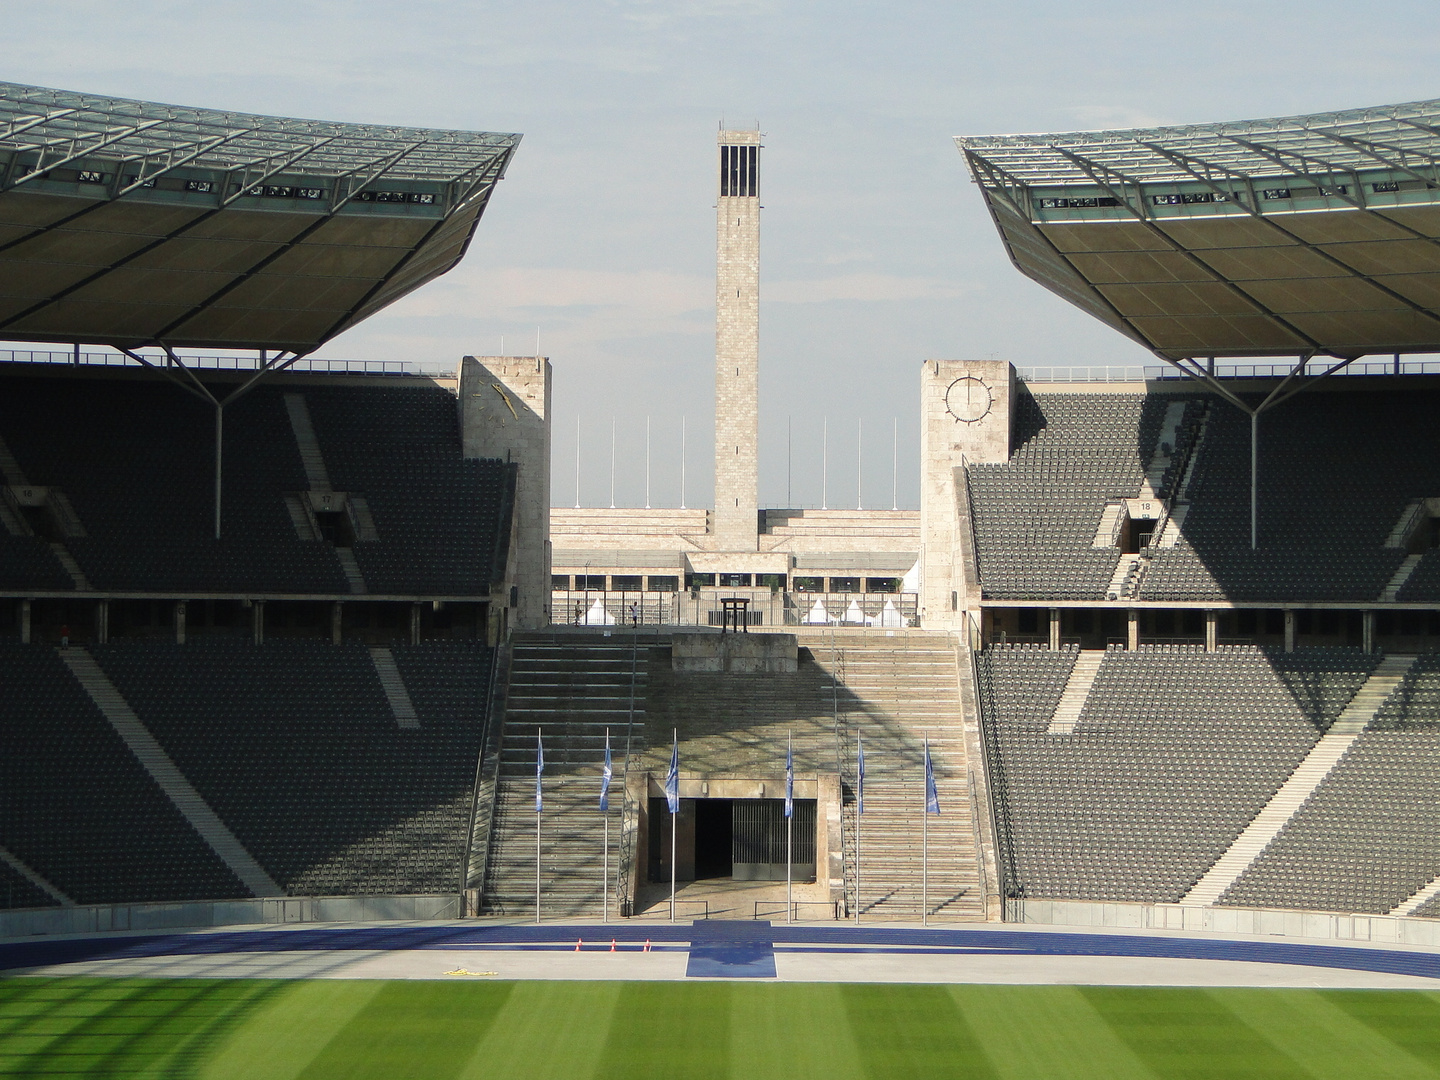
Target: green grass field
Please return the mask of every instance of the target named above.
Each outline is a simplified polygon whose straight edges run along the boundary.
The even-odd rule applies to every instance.
[[[803,1080],[879,1077],[1125,1080],[1136,1078],[1351,1080],[1355,1078],[1440,1078],[1440,992],[815,984],[345,981],[14,978],[0,981],[0,1076],[182,1077],[269,1080],[296,1078],[565,1078]]]

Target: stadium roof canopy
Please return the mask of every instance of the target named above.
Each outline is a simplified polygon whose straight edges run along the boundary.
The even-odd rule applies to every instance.
[[[1031,278],[1170,361],[1225,356],[1332,356],[1343,361],[1371,353],[1440,352],[1440,100],[1285,118],[1146,129],[957,138],[1015,265]]]
[[[146,346],[309,351],[457,264],[520,139],[519,135],[322,122],[206,110],[0,83],[0,339],[112,345],[126,350]]]

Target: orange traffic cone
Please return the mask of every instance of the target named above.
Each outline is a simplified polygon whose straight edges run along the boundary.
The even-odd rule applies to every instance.
[[[578,952],[582,951],[583,939],[577,939],[577,943],[574,951]]]
[[[613,953],[617,951],[616,943],[616,939],[612,939],[612,943],[609,951]]]

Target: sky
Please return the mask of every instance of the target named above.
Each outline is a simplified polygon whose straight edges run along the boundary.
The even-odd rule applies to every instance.
[[[925,358],[1008,359],[1021,366],[1153,363],[1143,350],[1021,276],[1009,263],[952,139],[958,135],[1072,130],[1267,117],[1439,97],[1440,5],[1391,0],[1380,19],[1335,0],[1084,5],[1033,0],[817,4],[760,0],[528,0],[522,4],[451,0],[181,1],[50,0],[7,8],[4,80],[166,102],[328,120],[519,132],[525,136],[462,264],[329,344],[317,356],[401,360],[450,368],[464,354],[540,352],[554,364],[552,502],[575,505],[578,419],[581,505],[604,506],[615,505],[646,506],[647,426],[650,506],[677,504],[709,506],[712,482],[716,127],[760,127],[765,136],[761,186],[761,505],[918,507],[918,384]]]

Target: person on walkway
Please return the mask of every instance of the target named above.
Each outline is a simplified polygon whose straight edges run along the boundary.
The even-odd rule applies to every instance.
[[[70,633],[70,629],[68,624],[63,624],[60,630],[61,644],[61,649],[68,649]]]

